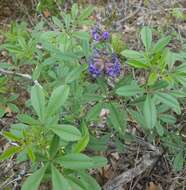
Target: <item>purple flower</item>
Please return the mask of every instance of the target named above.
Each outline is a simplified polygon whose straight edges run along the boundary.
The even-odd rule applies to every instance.
[[[121,68],[120,62],[116,55],[114,54],[112,54],[112,64],[113,62],[112,66],[109,67],[109,65],[106,69],[107,76],[108,75],[112,77],[114,77],[119,76]]]
[[[89,68],[88,69],[91,74],[95,77],[99,77],[97,76],[101,75],[101,70],[99,68],[98,69],[94,63],[93,58],[90,58],[89,61]]]
[[[97,77],[101,75],[102,74],[104,74],[111,77],[117,77],[120,73],[121,67],[120,62],[116,55],[117,54],[111,53],[110,54],[107,50],[103,49],[100,50],[94,49],[93,54],[90,58],[88,63],[89,65],[89,72],[95,77]]]
[[[99,33],[99,29],[98,28],[94,28],[92,31],[92,38],[96,41],[100,41],[101,39],[101,35]]]
[[[111,37],[110,36],[109,32],[105,31],[103,32],[98,28],[100,27],[96,27],[94,28],[93,28],[91,32],[93,40],[94,40],[98,42],[103,40],[107,40]]]
[[[108,40],[110,37],[109,32],[106,31],[102,33],[102,37],[104,40]]]

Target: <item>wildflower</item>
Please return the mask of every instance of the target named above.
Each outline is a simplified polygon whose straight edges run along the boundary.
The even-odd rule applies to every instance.
[[[106,31],[102,33],[102,37],[104,40],[108,40],[110,36],[109,34],[110,33]]]
[[[101,36],[98,28],[97,27],[93,29],[92,32],[92,38],[96,41],[100,41],[101,40]]]
[[[108,40],[110,37],[109,32],[107,31],[102,32],[99,28],[100,27],[96,27],[92,29],[92,36],[93,40],[97,41],[98,42]]]
[[[103,49],[100,50],[94,49],[92,57],[90,57],[89,62],[89,72],[95,77],[97,77],[101,75],[101,74],[105,74],[106,75],[114,78],[115,77],[119,75],[120,73],[121,68],[119,59],[117,58],[116,54],[108,52],[107,50]]]
[[[111,65],[107,64],[106,65],[106,74],[112,77],[115,77],[119,75],[120,73],[121,67],[120,62],[117,56],[115,55],[117,54],[112,53],[112,64]]]

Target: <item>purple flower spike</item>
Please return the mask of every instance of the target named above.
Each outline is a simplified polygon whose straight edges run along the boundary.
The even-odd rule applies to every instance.
[[[114,53],[110,53],[106,50],[105,49],[97,50],[99,49],[94,49],[92,57],[90,58],[88,64],[89,62],[89,70],[90,74],[94,76],[94,77],[98,77],[99,75],[104,74],[111,77],[117,77],[120,73],[121,67],[120,62],[116,55]]]
[[[97,41],[98,42],[104,40],[102,41],[107,40],[110,38],[110,35],[108,31],[104,31],[103,33],[99,27],[94,27],[96,28],[93,28],[91,32],[93,40]]]
[[[101,35],[99,33],[98,29],[96,28],[95,27],[92,31],[92,38],[96,41],[100,41],[101,39]]]
[[[90,58],[89,61],[89,65],[88,69],[91,74],[93,75],[91,76],[97,77],[101,74],[101,70],[99,70],[99,67],[98,69],[94,63],[93,58]]]
[[[115,54],[113,52],[112,57],[112,65],[107,67],[106,70],[106,74],[111,77],[115,77],[119,76],[121,69],[120,61],[119,60]]]
[[[110,37],[109,32],[106,31],[102,33],[102,37],[104,40],[108,40]]]

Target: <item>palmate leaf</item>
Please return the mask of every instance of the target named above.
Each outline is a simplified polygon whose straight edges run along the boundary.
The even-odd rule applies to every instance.
[[[76,18],[78,15],[78,10],[79,12],[78,7],[78,6],[75,2],[72,6],[71,10],[71,14],[73,19],[77,19]]]
[[[158,41],[155,45],[154,44],[153,51],[154,53],[161,52],[169,43],[171,39],[171,37],[169,36],[165,37],[164,37],[159,40]]]
[[[69,154],[68,154],[64,156],[57,160],[57,162],[63,166],[64,168],[76,170],[82,169],[86,169],[93,168],[93,162],[91,158],[84,154],[78,153],[71,153]]]
[[[81,11],[81,13],[78,18],[78,21],[81,21],[88,18],[92,13],[94,9],[94,7],[92,6],[88,6],[88,7]]]
[[[106,106],[110,111],[108,118],[108,120],[111,126],[118,132],[123,134],[126,131],[124,130],[127,126],[127,116],[126,112],[122,109],[120,108],[119,104],[115,103],[111,104],[109,104]]]
[[[101,190],[101,188],[94,178],[89,175],[88,173],[84,172],[78,172],[78,176],[80,179],[86,190],[91,190],[89,189],[94,190]]]
[[[67,176],[68,181],[72,188],[72,190],[87,190],[85,186],[84,185],[81,180],[74,176]]]
[[[96,167],[101,167],[107,164],[107,160],[103,157],[96,156],[91,158],[84,154],[80,153],[69,153],[56,160],[59,164],[60,164],[65,168],[67,169],[78,170],[88,169]]]
[[[93,162],[94,168],[100,168],[106,165],[107,163],[107,159],[103,157],[99,156],[95,156],[91,157],[91,158]]]
[[[22,187],[21,190],[38,190],[40,184],[47,168],[47,165],[43,167],[38,170],[26,179],[26,181],[24,182]]]
[[[145,26],[146,27],[143,27],[140,33],[141,37],[141,39],[147,51],[148,50],[149,50],[152,44],[152,31],[149,27]]]
[[[58,112],[62,105],[64,105],[65,101],[66,101],[69,94],[70,89],[69,88],[67,85],[63,85],[65,86],[60,86],[55,89],[54,90],[52,93],[47,106],[46,111],[46,117],[54,115],[57,111]]]
[[[134,96],[143,92],[143,91],[139,86],[135,85],[127,85],[123,86],[119,88],[116,90],[116,94],[120,95],[121,96],[125,96],[127,97]]]
[[[52,182],[53,190],[70,190],[72,189],[69,183],[68,182],[67,178],[66,180],[65,178],[54,165],[51,166],[52,174]]]
[[[21,148],[22,147],[18,147],[15,146],[11,147],[5,151],[0,155],[0,161],[3,160],[7,159],[16,153],[20,152]]]
[[[88,32],[80,31],[75,31],[77,32],[73,32],[72,35],[73,37],[83,40],[88,40],[89,38],[89,33]]]
[[[183,152],[179,152],[176,156],[173,163],[174,165],[175,170],[178,171],[179,171],[183,168],[184,164],[184,157]]]
[[[60,140],[59,135],[58,137],[55,133],[51,141],[50,145],[49,154],[52,159],[56,154],[58,151],[60,143]]]
[[[178,114],[182,113],[181,112],[180,104],[179,103],[175,97],[170,94],[161,92],[157,92],[156,94],[156,98],[160,101],[165,104],[171,108]]]
[[[44,118],[45,104],[45,98],[44,93],[42,87],[41,87],[37,85],[36,85],[32,87],[31,92],[31,103],[35,111],[41,120],[45,119]]]
[[[83,135],[79,141],[73,146],[73,152],[75,153],[79,153],[83,151],[87,146],[89,142],[89,132],[87,127],[85,126],[83,126]]]
[[[72,141],[76,141],[81,139],[81,134],[79,130],[75,127],[70,125],[57,125],[59,126],[55,126],[51,127],[51,130],[63,140],[68,142]]]
[[[147,127],[151,129],[154,127],[157,121],[157,113],[155,105],[153,100],[150,95],[147,95],[146,100],[145,99],[143,110],[145,122]]]
[[[94,121],[98,119],[99,118],[99,114],[100,114],[102,107],[103,109],[103,104],[102,103],[98,103],[96,104],[91,108],[87,114],[86,119],[88,121]]]
[[[125,50],[121,52],[121,56],[122,55],[129,59],[136,60],[140,60],[144,58],[144,57],[143,53],[133,50]]]

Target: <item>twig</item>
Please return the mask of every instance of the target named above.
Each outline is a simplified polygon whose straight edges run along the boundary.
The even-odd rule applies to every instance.
[[[113,179],[109,180],[104,186],[103,189],[106,190],[117,190],[125,184],[126,184],[132,180],[136,177],[143,173],[143,172],[153,165],[154,165],[160,155],[154,156],[156,157],[151,158],[150,154],[148,153],[143,156],[143,160],[142,161],[139,165],[134,168],[127,170],[129,171],[124,172],[118,176]]]
[[[18,177],[12,180],[10,180],[11,178],[15,176],[13,175],[7,180],[5,182],[1,184],[0,189],[3,189],[12,183],[13,183],[22,179],[20,175]],[[10,181],[9,180],[10,180]]]
[[[117,190],[123,186],[124,185],[133,180],[133,179],[141,174],[150,167],[151,167],[155,164],[159,157],[162,153],[158,148],[151,144],[147,142],[145,142],[141,139],[140,138],[136,138],[136,141],[140,144],[147,146],[152,152],[149,152],[143,156],[143,158],[140,164],[139,164],[133,168],[128,170],[129,171],[124,172],[118,176],[110,180],[104,185],[103,189],[106,190]]]
[[[32,78],[33,77],[28,74],[25,74],[19,73],[12,71],[8,70],[0,69],[0,73],[6,75],[14,75],[22,77],[29,80],[32,80],[34,83],[35,84],[41,87],[42,87],[38,81],[37,80],[33,80]]]

